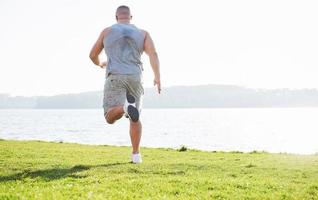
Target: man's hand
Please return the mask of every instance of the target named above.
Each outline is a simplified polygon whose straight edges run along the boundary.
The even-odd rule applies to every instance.
[[[105,62],[101,62],[98,66],[99,66],[103,69],[106,68],[107,64],[107,61],[103,61]]]
[[[157,88],[159,95],[161,91],[161,83],[160,78],[155,77],[154,80],[154,86],[158,85],[157,86]]]

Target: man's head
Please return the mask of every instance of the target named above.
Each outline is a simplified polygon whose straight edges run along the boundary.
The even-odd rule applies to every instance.
[[[116,11],[116,20],[119,22],[129,22],[131,19],[132,18],[129,7],[124,5],[120,6],[119,6]]]

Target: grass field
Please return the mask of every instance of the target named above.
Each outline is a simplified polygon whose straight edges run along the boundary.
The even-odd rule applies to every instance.
[[[0,140],[0,199],[146,199],[290,199],[318,199],[318,155],[307,156],[284,154],[273,154],[261,152],[244,153],[236,152],[209,152],[184,149],[180,151],[174,149],[142,148],[143,163],[139,165],[129,163],[130,147],[101,146],[46,142],[32,141],[14,141]]]

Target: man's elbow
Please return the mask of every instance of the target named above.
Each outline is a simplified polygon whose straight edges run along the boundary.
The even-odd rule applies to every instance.
[[[159,60],[159,58],[157,52],[153,52],[150,56],[150,59],[155,60]]]
[[[89,55],[89,57],[93,62],[96,58],[96,55],[95,54],[91,52]]]
[[[158,58],[158,53],[155,51],[151,52],[149,52],[148,55],[150,58]]]

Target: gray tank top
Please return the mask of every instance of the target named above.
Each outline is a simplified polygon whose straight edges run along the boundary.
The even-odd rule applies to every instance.
[[[105,52],[107,56],[107,60],[108,64],[106,68],[106,78],[109,73],[116,74],[142,74],[143,68],[141,60],[141,56],[143,52],[145,33],[132,24],[128,24],[118,23],[111,26],[111,30],[104,39],[103,43]]]

